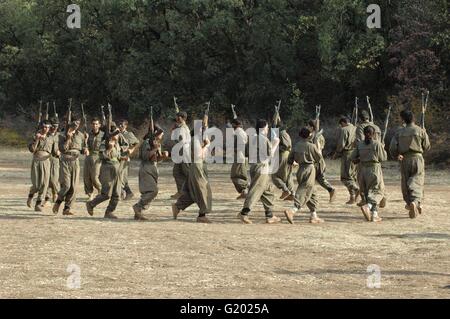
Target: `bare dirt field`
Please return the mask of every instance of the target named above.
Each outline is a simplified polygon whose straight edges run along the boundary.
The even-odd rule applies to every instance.
[[[348,194],[338,180],[338,162],[329,162],[328,176],[338,190],[336,204],[329,204],[327,191],[320,189],[321,204],[319,214],[326,222],[320,225],[309,225],[306,211],[297,216],[297,223],[290,226],[283,217],[283,223],[276,225],[265,225],[262,206],[258,205],[252,213],[253,225],[242,225],[235,216],[242,206],[230,181],[228,165],[209,165],[213,194],[213,224],[208,225],[195,223],[197,207],[191,207],[176,221],[172,221],[169,196],[174,193],[175,187],[169,162],[160,166],[160,193],[148,213],[152,220],[144,223],[134,222],[131,206],[136,201],[120,202],[117,213],[120,219],[116,221],[102,220],[105,204],[96,209],[95,217],[90,217],[85,210],[85,199],[81,183],[73,217],[54,216],[48,206],[43,213],[36,213],[25,205],[29,184],[31,156],[26,151],[4,150],[0,153],[0,298],[356,298],[450,298],[450,171],[427,170],[425,213],[414,220],[410,219],[402,201],[397,163],[386,163],[384,172],[389,196],[388,206],[381,211],[382,224],[365,223],[358,207],[344,205]],[[371,264],[379,266],[381,277],[381,288],[367,288],[367,278],[374,275],[366,270]],[[138,196],[137,178],[138,163],[133,161],[130,181],[132,188]],[[276,200],[277,214],[281,217],[287,202]],[[68,286],[78,274],[79,269],[80,287]]]

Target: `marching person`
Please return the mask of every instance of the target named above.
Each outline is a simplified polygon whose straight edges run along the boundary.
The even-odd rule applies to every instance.
[[[103,140],[104,136],[104,132],[100,130],[101,125],[99,118],[93,118],[91,121],[91,131],[87,140],[87,146],[89,153],[89,155],[85,157],[84,168],[84,188],[86,195],[88,195],[90,202],[94,197],[94,188],[99,194],[101,189],[101,184],[99,179],[101,160],[99,156],[100,152],[100,146]]]
[[[57,156],[59,151],[55,145],[54,138],[49,133],[51,126],[51,121],[45,120],[39,124],[39,130],[35,135],[32,142],[28,146],[29,151],[33,154],[33,158],[31,168],[31,177],[32,185],[30,189],[27,202],[27,206],[31,208],[33,198],[36,193],[38,194],[35,205],[35,211],[40,212],[43,210],[42,201],[47,192],[48,184],[50,179],[51,167],[50,159],[52,155]]]
[[[323,155],[323,150],[325,146],[325,139],[323,135],[318,133],[317,126],[317,120],[309,120],[307,127],[312,133],[311,138],[311,143],[315,144],[321,154]],[[321,186],[328,191],[329,195],[329,201],[333,203],[335,196],[335,190],[326,178],[325,175],[326,166],[324,162],[324,166],[320,168],[324,171],[318,171],[319,167],[316,167],[316,180],[319,184]]]
[[[53,203],[55,203],[60,189],[59,179],[60,161],[60,156],[59,150],[56,154],[52,154],[50,158],[50,171],[49,182],[45,199],[43,206],[45,207],[46,203],[48,203],[51,199]],[[56,149],[58,149],[60,135],[59,130],[59,120],[56,118],[51,118],[51,127],[49,133],[49,135],[53,137]]]
[[[191,153],[192,163],[189,164],[188,169],[188,176],[183,186],[181,194],[178,198],[176,203],[172,204],[172,211],[174,219],[177,219],[179,213],[195,203],[198,205],[199,209],[197,220],[198,223],[211,223],[206,215],[212,213],[212,194],[206,164],[204,162],[208,154],[210,143],[208,139],[201,141],[201,137],[194,135],[191,144]],[[189,143],[189,140],[183,140],[188,143]]]
[[[122,186],[122,190],[121,194],[123,199],[126,201],[132,199],[134,195],[128,184],[128,178],[130,166],[130,159],[132,155],[137,148],[139,141],[133,133],[127,130],[129,122],[123,119],[118,122],[121,135],[119,141],[122,151],[122,158],[120,164],[120,169]]]
[[[269,128],[266,120],[261,119],[256,122],[256,134],[249,139],[249,147],[250,177],[251,181],[249,190],[242,209],[239,215],[240,220],[245,224],[253,224],[248,216],[255,204],[261,200],[265,210],[266,223],[271,224],[277,223],[282,220],[278,217],[273,215],[274,199],[273,186],[272,178],[270,172],[270,159],[274,156],[280,141],[276,136],[271,143],[267,136],[269,132]]]
[[[317,166],[319,171],[323,171],[324,160],[317,146],[310,142],[312,132],[307,128],[305,127],[300,130],[300,140],[294,147],[289,156],[289,163],[293,164],[295,160],[299,164],[299,168],[297,172],[297,176],[298,186],[295,194],[294,203],[294,207],[289,209],[285,210],[285,215],[289,223],[293,224],[295,214],[305,205],[310,209],[310,218],[309,222],[315,224],[322,223],[325,221],[317,216],[317,212],[318,200],[315,186]]]
[[[234,186],[239,195],[236,199],[243,199],[247,196],[249,184],[248,175],[248,159],[245,154],[248,141],[247,133],[243,130],[241,121],[237,119],[234,119],[231,121],[231,125],[234,131],[234,156],[233,163],[231,167],[231,172],[230,176]]]
[[[105,219],[117,219],[117,217],[114,213],[120,200],[120,194],[122,189],[122,185],[120,169],[120,162],[122,155],[121,156],[122,151],[119,143],[120,133],[114,122],[111,126],[111,131],[101,144],[99,152],[101,161],[100,175],[99,179],[101,184],[101,192],[92,200],[86,202],[87,213],[93,217],[95,207],[105,201],[109,200],[109,203],[106,209],[104,216]]]
[[[294,200],[294,185],[292,175],[292,165],[288,164],[288,159],[290,152],[292,148],[292,143],[291,138],[286,129],[282,124],[278,114],[277,119],[274,124],[275,128],[279,128],[279,167],[277,172],[272,175],[273,183],[277,188],[283,190],[280,199],[283,200]]]
[[[359,165],[358,179],[359,187],[364,199],[364,203],[361,207],[362,212],[367,221],[380,222],[383,220],[378,215],[377,206],[383,196],[383,177],[381,163],[382,162],[387,160],[387,154],[382,143],[378,140],[375,139],[376,134],[376,129],[370,125],[364,127],[364,140],[357,143],[356,149],[353,152],[351,157],[353,162]]]
[[[410,218],[416,218],[418,214],[421,214],[423,210],[422,202],[425,176],[425,164],[423,156],[424,152],[429,150],[431,146],[428,135],[425,129],[416,125],[414,115],[411,110],[404,110],[399,114],[405,126],[399,129],[395,134],[390,145],[390,154],[400,162],[401,178],[401,187],[404,201],[406,202],[406,209],[408,209]]]
[[[187,119],[187,113],[183,111],[176,113],[175,123],[172,129],[172,140],[176,140],[180,143],[185,143],[181,149],[183,153],[190,148],[187,142],[191,140],[189,128],[186,123]],[[173,170],[173,177],[174,177],[177,189],[177,193],[171,196],[172,199],[178,199],[182,192],[183,186],[189,174],[189,167],[190,165],[186,159],[184,154],[178,154],[184,160],[179,163],[174,163]],[[174,158],[174,156],[171,157]]]
[[[364,129],[368,126],[372,126],[375,131],[373,139],[377,141],[381,141],[381,129],[372,121],[370,121],[370,116],[368,111],[364,110],[360,112],[359,118],[360,120],[356,128],[356,146],[360,142],[365,140]],[[386,206],[387,200],[386,196],[385,191],[384,179],[382,178],[381,184],[381,188],[383,195],[381,198],[379,205],[380,208],[384,208]],[[365,202],[364,195],[360,192],[361,202],[357,206],[362,206]],[[357,168],[358,170],[358,165]]]
[[[348,190],[350,195],[350,200],[345,204],[351,205],[355,204],[359,193],[359,188],[357,182],[357,173],[355,164],[351,161],[351,155],[355,147],[355,137],[356,129],[354,125],[350,123],[350,120],[345,116],[340,118],[339,123],[340,127],[339,134],[337,142],[336,153],[341,156],[341,163],[340,176],[341,182],[345,185]]]
[[[60,183],[61,187],[56,201],[53,207],[53,213],[57,214],[62,203],[62,202],[66,202],[63,211],[63,215],[73,215],[71,208],[75,202],[77,194],[77,186],[79,181],[80,169],[79,156],[83,153],[88,156],[89,152],[85,145],[85,139],[88,138],[87,133],[83,134],[79,129],[81,121],[73,115],[72,121],[69,125],[67,130],[59,139],[59,149],[61,153],[60,166]]]
[[[162,129],[155,126],[154,131],[149,134],[140,147],[139,152],[139,157],[141,161],[139,172],[139,190],[141,194],[141,198],[137,203],[132,206],[135,214],[134,218],[135,220],[144,221],[149,220],[143,214],[142,212],[148,209],[151,203],[158,194],[158,177],[159,175],[157,166],[157,162],[161,161],[168,158],[168,151],[161,152],[161,144],[163,139],[164,133]]]

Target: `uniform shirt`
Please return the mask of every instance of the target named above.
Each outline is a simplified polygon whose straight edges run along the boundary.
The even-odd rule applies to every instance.
[[[100,157],[103,163],[106,164],[118,164],[120,160],[121,156],[121,150],[120,145],[116,142],[111,150],[107,150],[106,143],[106,141],[103,141],[100,146]]]
[[[341,153],[345,151],[349,151],[353,150],[355,146],[356,130],[355,126],[352,124],[348,124],[347,126],[343,127],[340,128],[339,135],[337,142],[337,146],[336,151],[337,153]]]
[[[325,163],[323,158],[319,150],[316,145],[307,140],[302,138],[299,142],[296,143],[289,156],[288,163],[291,164],[295,161],[300,165],[306,165],[313,164],[321,166],[319,167],[324,167]]]
[[[285,129],[282,129],[280,133],[280,135],[279,140],[280,138],[279,148],[280,152],[291,151],[292,147],[292,143],[291,138]]]
[[[249,140],[247,133],[240,127],[239,127],[234,130],[234,152],[237,163],[243,163],[245,162],[246,154],[246,149],[248,142],[248,138]]]
[[[428,151],[431,147],[428,135],[425,130],[415,124],[411,123],[400,129],[396,132],[391,142],[390,147],[390,151],[391,155],[395,158],[399,155],[404,155],[410,153],[423,153],[424,151]]]
[[[55,147],[55,141],[52,135],[47,135],[44,139],[36,141],[36,139],[32,139],[34,140],[29,144],[29,151],[34,154],[34,153],[42,151],[43,152],[47,152],[47,153],[56,155],[57,147]]]
[[[96,135],[93,131],[90,132],[89,137],[87,141],[87,146],[90,154],[93,155],[94,153],[98,153],[100,151],[100,147],[104,137],[104,132],[100,130]]]
[[[146,139],[142,144],[139,149],[139,157],[142,163],[142,164],[149,163],[156,163],[156,161],[150,159],[150,152],[154,151],[153,150],[153,148],[150,144],[150,140],[151,141],[153,137],[149,138],[151,139]],[[162,152],[161,147],[158,148],[161,155]]]
[[[356,149],[352,152],[352,160],[359,159],[361,163],[380,163],[387,160],[387,154],[383,145],[378,141],[374,140],[367,144],[363,141],[358,142]]]
[[[133,133],[128,131],[125,131],[120,134],[119,143],[120,147],[122,151],[122,157],[129,157],[129,148],[133,148],[135,146],[139,143],[139,141]]]
[[[77,130],[73,135],[71,139],[68,143],[66,143],[67,139],[67,135],[63,134],[60,135],[59,140],[59,150],[63,153],[69,152],[70,151],[74,151],[81,152],[85,146],[85,141],[84,134]]]
[[[368,121],[366,121],[357,125],[356,132],[356,143],[359,143],[360,141],[364,141],[365,137],[364,135],[364,131],[365,127],[370,126],[371,126],[375,129],[375,133],[374,140],[381,141],[381,129],[377,125],[372,122]]]
[[[324,134],[318,134],[318,132],[313,132],[312,136],[310,139],[311,142],[317,147],[321,154],[325,146],[325,139],[323,135]]]
[[[254,135],[249,137],[249,159],[250,163],[254,164],[256,163],[269,164],[270,159],[272,154],[272,144],[266,136],[262,134]]]

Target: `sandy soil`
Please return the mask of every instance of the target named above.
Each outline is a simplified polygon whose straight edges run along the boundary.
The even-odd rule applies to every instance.
[[[87,215],[84,207],[85,197],[81,183],[73,217],[53,216],[50,206],[42,213],[36,213],[25,205],[29,184],[30,155],[25,151],[1,151],[0,156],[0,298],[282,298],[450,298],[450,225],[449,214],[450,172],[427,170],[425,214],[414,220],[409,219],[401,196],[397,163],[386,163],[385,175],[389,198],[388,207],[380,212],[384,220],[381,224],[366,223],[357,207],[344,205],[348,195],[338,179],[338,162],[329,162],[329,178],[338,190],[336,204],[328,204],[326,190],[320,189],[321,206],[318,214],[327,221],[321,225],[309,225],[307,212],[298,215],[296,224],[265,225],[262,206],[258,206],[252,213],[253,225],[243,225],[234,217],[243,203],[234,199],[237,195],[228,177],[229,165],[210,165],[210,174],[213,190],[215,212],[210,216],[214,224],[207,225],[195,223],[197,207],[190,208],[176,221],[172,220],[169,197],[175,190],[170,163],[160,166],[160,193],[149,212],[150,222],[139,223],[132,220],[131,202],[120,202],[117,214],[121,219],[107,222],[102,217],[106,204],[97,208],[94,218]],[[381,273],[381,288],[367,288],[367,278],[373,274],[366,270],[372,264],[379,266]],[[138,162],[133,162],[131,174],[131,187],[138,195],[137,178]],[[277,201],[277,215],[281,216],[287,202]],[[75,289],[67,283],[76,283],[77,272],[72,269],[79,269],[80,289]]]

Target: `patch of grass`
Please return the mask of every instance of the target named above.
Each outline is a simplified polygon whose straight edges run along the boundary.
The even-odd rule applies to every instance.
[[[27,142],[24,137],[14,130],[9,128],[0,128],[0,145],[4,146],[13,147],[26,147],[27,143]]]

